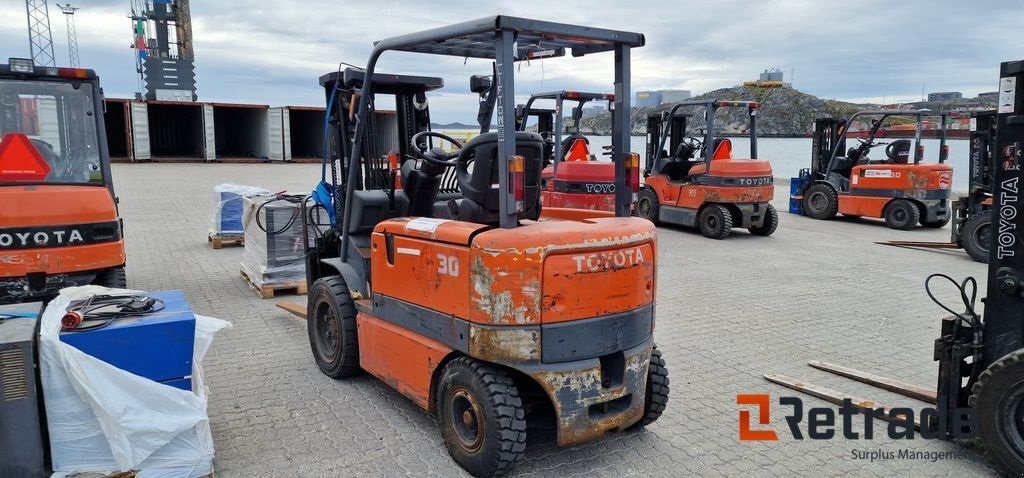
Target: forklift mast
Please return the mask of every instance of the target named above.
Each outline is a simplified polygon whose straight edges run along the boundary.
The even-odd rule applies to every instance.
[[[992,159],[995,157],[996,111],[985,111],[972,114],[971,120],[970,143],[969,182],[969,199],[967,207],[969,215],[979,213],[983,210],[982,202],[989,198],[993,190],[994,172]]]
[[[649,113],[647,124],[647,137],[646,160],[644,172],[645,177],[649,176],[656,160],[664,154],[659,150],[661,137],[665,123],[668,117],[666,112]],[[680,144],[686,136],[688,114],[676,113],[668,122],[668,149],[664,152],[665,155],[674,154]]]
[[[832,151],[838,148],[841,151],[845,152],[846,148],[846,136],[841,134],[846,124],[846,120],[835,118],[827,117],[816,119],[814,123],[814,131],[812,139],[812,154],[811,173],[817,176],[823,176],[827,170]]]
[[[995,223],[990,252],[987,298],[985,304],[985,326],[983,360],[985,367],[1024,346],[1024,242],[1024,210],[1024,199],[1020,196],[1024,184],[1024,103],[1024,60],[1001,63],[1000,75],[1000,98],[997,119],[996,155],[993,190]]]

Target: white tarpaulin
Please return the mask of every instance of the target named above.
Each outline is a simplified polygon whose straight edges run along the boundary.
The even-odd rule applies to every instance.
[[[60,340],[61,321],[71,301],[97,294],[142,293],[94,286],[65,288],[47,307],[41,320],[39,344],[43,392],[50,439],[54,476],[83,472],[110,472],[138,470],[138,477],[198,477],[211,473],[214,451],[207,413],[207,397],[200,365],[217,331],[230,327],[230,323],[217,319],[196,315],[196,332],[193,356],[193,392],[178,389],[124,371],[91,356]]]

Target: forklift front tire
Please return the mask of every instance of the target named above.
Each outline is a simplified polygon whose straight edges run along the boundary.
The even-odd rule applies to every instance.
[[[452,458],[473,476],[495,476],[507,472],[522,455],[526,444],[526,421],[521,399],[512,377],[503,370],[467,357],[460,357],[449,362],[442,373],[438,389],[438,409],[442,438]]]
[[[989,259],[991,226],[992,220],[992,216],[991,211],[984,211],[975,215],[968,220],[963,228],[961,242],[964,249],[972,259],[978,262],[987,263]]]
[[[652,352],[648,372],[644,403],[644,414],[638,422],[630,427],[630,429],[640,429],[655,422],[663,413],[667,405],[670,390],[668,372],[665,361],[660,351],[655,348]]]
[[[979,437],[989,454],[1014,476],[1024,476],[1024,349],[1010,353],[992,364],[979,376],[978,381],[974,384],[969,404],[974,409],[979,421]]]
[[[640,191],[638,195],[636,208],[637,216],[648,220],[657,225],[658,223],[660,208],[660,201],[655,190],[650,187],[643,187]]]
[[[893,229],[902,230],[910,230],[916,227],[920,221],[920,210],[917,205],[905,199],[896,199],[889,203],[884,212],[884,219],[887,226]]]
[[[698,216],[698,224],[700,232],[706,237],[714,239],[724,239],[730,235],[733,225],[732,214],[727,206],[719,204],[709,204],[702,209]]]
[[[334,378],[340,378],[355,375],[361,372],[359,365],[359,355],[356,325],[356,310],[347,285],[341,276],[330,276],[315,280],[308,292],[307,321],[308,333],[313,355],[318,366],[325,375]]]
[[[829,184],[820,183],[815,184],[808,188],[804,195],[804,202],[803,206],[806,215],[812,218],[822,220],[832,219],[838,213],[839,205],[838,193]]]

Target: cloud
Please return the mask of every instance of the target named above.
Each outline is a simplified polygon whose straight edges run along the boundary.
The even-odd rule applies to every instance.
[[[957,90],[968,96],[995,89],[998,62],[1021,57],[1020,42],[1014,26],[1024,22],[1024,11],[1016,1],[903,1],[861,0],[851,3],[798,0],[753,2],[736,0],[671,2],[591,0],[584,2],[560,2],[529,0],[423,2],[398,0],[373,2],[311,0],[302,2],[227,0],[191,3],[200,100],[270,104],[319,105],[325,98],[316,78],[344,62],[362,65],[376,39],[500,13],[645,33],[648,45],[633,51],[632,85],[634,89],[683,88],[697,93],[750,80],[766,67],[779,67],[788,76],[795,70],[794,86],[821,97],[845,99],[917,99],[922,91]],[[99,0],[80,5],[76,18],[82,63],[99,71],[108,96],[129,97],[139,88],[132,52],[128,2]],[[468,90],[468,75],[490,72],[489,62],[396,53],[383,56],[380,70],[443,77],[447,87],[433,96],[432,117],[439,122],[473,120],[477,103]],[[518,94],[565,88],[610,92],[612,87],[611,54],[536,62],[518,68]],[[0,58],[28,55],[25,13],[18,2],[9,2],[0,9]],[[63,16],[52,9],[51,19],[56,55],[62,63],[67,57]]]

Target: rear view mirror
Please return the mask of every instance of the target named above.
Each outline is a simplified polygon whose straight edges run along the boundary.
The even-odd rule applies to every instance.
[[[472,93],[482,94],[490,90],[493,84],[493,80],[491,76],[479,75],[472,75],[470,78],[470,89]]]

